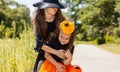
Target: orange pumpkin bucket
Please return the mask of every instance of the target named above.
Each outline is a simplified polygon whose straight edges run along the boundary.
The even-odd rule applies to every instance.
[[[75,30],[75,26],[73,22],[69,21],[64,21],[60,23],[60,29],[66,34],[70,34]]]

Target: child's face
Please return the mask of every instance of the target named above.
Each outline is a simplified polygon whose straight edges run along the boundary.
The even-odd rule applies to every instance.
[[[71,35],[72,34],[65,34],[61,31],[60,30],[59,36],[59,40],[62,45],[69,43]]]

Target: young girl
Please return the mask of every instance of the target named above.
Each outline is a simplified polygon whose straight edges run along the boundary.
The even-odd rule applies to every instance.
[[[64,20],[64,18],[62,14],[60,9],[66,8],[67,6],[67,4],[65,3],[61,3],[57,0],[40,0],[40,1],[32,5],[35,7],[37,7],[37,9],[35,13],[35,15],[32,22],[33,22],[33,23],[35,27],[35,30],[36,34],[35,32],[36,38],[36,45],[35,49],[38,53],[38,54],[34,67],[34,71],[32,72],[38,72],[39,68],[44,60],[45,60],[44,56],[44,52],[46,51],[54,54],[63,59],[65,58],[64,53],[60,51],[55,50],[50,48],[42,48],[43,45],[46,44],[47,40],[48,42],[48,38],[51,32],[53,32],[57,30],[57,25]]]
[[[69,68],[71,67],[70,65],[72,60],[72,56],[74,48],[73,46],[73,42],[75,35],[75,27],[73,23],[69,21],[63,21],[60,25],[60,29],[59,36],[56,37],[51,39],[47,44],[42,47],[50,47],[54,49],[59,50],[61,49],[64,50],[65,55],[67,58],[68,59],[64,59],[64,60],[56,56],[56,55],[45,52],[45,58],[48,60],[44,61],[44,62],[41,67],[39,72],[70,72]],[[75,70],[78,72],[81,72],[80,68]]]

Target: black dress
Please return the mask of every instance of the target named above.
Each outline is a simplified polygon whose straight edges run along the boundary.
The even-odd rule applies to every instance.
[[[34,65],[34,68],[33,72],[37,72],[39,69],[44,60],[45,60],[44,56],[44,52],[45,51],[41,50],[41,48],[44,43],[43,37],[36,33],[36,47],[34,48],[38,53],[38,55],[36,61]],[[45,22],[48,24],[47,33],[47,38],[50,34],[50,32],[52,32],[56,29],[56,25],[55,20],[52,22]]]
[[[68,48],[68,44],[62,45],[58,39],[58,37],[57,37],[53,39],[50,39],[52,40],[48,42],[50,43],[46,44],[46,45],[56,50],[60,50],[61,49],[66,51]],[[58,62],[62,62],[63,59],[60,58],[53,54],[50,55]],[[72,53],[70,54],[73,54],[74,48],[74,46],[73,46],[70,52]]]

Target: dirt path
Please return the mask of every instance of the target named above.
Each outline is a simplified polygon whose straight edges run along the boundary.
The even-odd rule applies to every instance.
[[[120,72],[120,55],[117,55],[104,50],[95,46],[82,44],[77,45],[75,46],[75,50],[74,52],[72,64],[76,64],[80,65],[83,71],[84,72]]]

